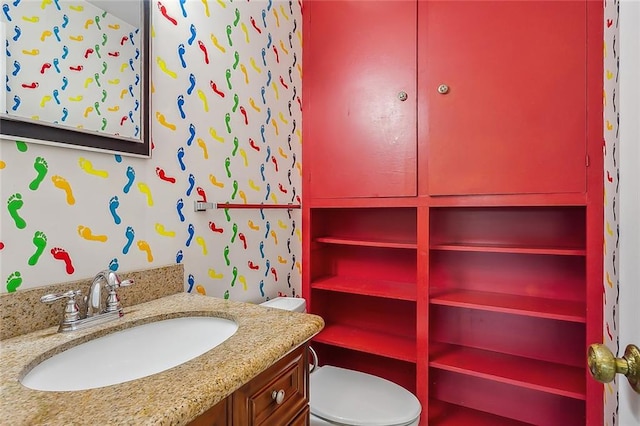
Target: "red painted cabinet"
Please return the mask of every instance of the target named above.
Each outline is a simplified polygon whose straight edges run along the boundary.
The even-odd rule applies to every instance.
[[[303,157],[303,292],[311,311],[324,317],[327,327],[312,341],[323,363],[372,373],[398,383],[416,394],[424,408],[421,423],[429,426],[488,425],[602,425],[602,386],[589,380],[585,361],[587,345],[602,335],[602,3],[587,1],[522,2],[488,1],[308,1],[304,2]],[[404,90],[408,97],[402,102],[397,95]]]
[[[316,198],[416,196],[417,192],[416,92],[416,3],[409,1],[307,1],[304,6],[304,73],[303,96],[305,119],[305,165],[308,181],[304,190]]]
[[[425,105],[419,118],[426,120],[425,143],[427,147],[428,193],[434,195],[552,193],[582,193],[586,190],[587,74],[587,31],[586,22],[587,4],[583,1],[519,2],[427,1],[419,5],[418,84]]]

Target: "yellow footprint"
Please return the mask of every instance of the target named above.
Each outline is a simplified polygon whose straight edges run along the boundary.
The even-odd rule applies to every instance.
[[[150,207],[154,205],[150,189],[146,183],[141,182],[137,184],[139,191],[147,196],[147,205]]]
[[[222,8],[226,8],[226,4],[221,0],[217,0],[217,2]]]
[[[255,110],[258,112],[261,112],[261,108],[258,107],[255,102],[253,98],[250,98],[249,101],[250,106]]]
[[[243,32],[245,36],[245,40],[248,45],[250,42],[249,34],[246,26],[244,22],[242,23],[241,24],[241,29]]]
[[[72,189],[68,181],[64,177],[57,175],[53,175],[51,179],[55,187],[61,189],[65,192],[66,196],[66,201],[68,205],[75,205],[75,199],[73,195]]]
[[[174,231],[168,231],[166,230],[164,225],[160,223],[156,223],[155,226],[155,230],[159,235],[168,237],[172,237],[172,238],[176,236],[176,232]]]
[[[299,274],[302,274],[302,269],[301,264],[300,262],[296,262],[295,265],[298,270]]]
[[[252,220],[249,220],[248,223],[249,228],[253,230],[259,230],[260,228],[259,226],[254,224]]]
[[[83,35],[79,35],[77,36],[69,36],[69,39],[73,41],[77,41],[80,42],[84,40],[84,39]]]
[[[86,240],[93,241],[106,242],[109,238],[105,235],[94,235],[91,229],[82,225],[79,225],[77,229],[78,234],[84,239]]]
[[[206,296],[206,292],[205,288],[201,285],[197,284],[199,285],[196,285],[196,292],[204,296]]]
[[[161,70],[172,78],[176,79],[178,74],[168,68],[166,63],[162,58],[158,57],[157,57],[156,61]]]
[[[289,123],[289,121],[287,120],[282,112],[279,112],[279,115],[278,115],[280,119],[285,125]]]
[[[128,64],[125,62],[123,62],[120,67],[120,71],[121,73],[125,71],[128,67]]]
[[[249,78],[247,70],[244,64],[240,64],[240,69],[244,76],[245,84],[249,85]]]
[[[215,47],[219,49],[222,53],[226,53],[226,49],[221,45],[220,44],[214,34],[211,34],[210,36],[211,40]]]
[[[217,181],[216,177],[212,174],[210,174],[209,177],[210,182],[215,186],[220,188],[224,188],[224,183],[222,182]]]
[[[279,255],[278,258],[278,262],[282,264],[287,264],[288,262],[288,260],[283,258],[283,257]]]
[[[83,157],[79,157],[79,164],[80,168],[88,174],[94,175],[103,178],[107,178],[109,174],[106,170],[98,170],[94,168],[91,162]]]
[[[258,73],[260,73],[262,72],[261,68],[257,65],[255,60],[252,56],[250,59],[250,64],[253,69]]]
[[[210,127],[209,130],[209,132],[213,139],[219,142],[224,143],[224,138],[218,135],[216,130],[212,127]]]
[[[284,151],[282,147],[280,147],[279,146],[278,151],[281,157],[283,157],[285,159],[289,158],[288,157],[288,156]]]
[[[238,278],[238,281],[242,284],[244,292],[245,291],[247,291],[247,285],[246,278],[242,275],[241,274]]]
[[[199,236],[198,235],[195,239],[196,244],[197,244],[202,247],[202,252],[203,256],[206,256],[208,252],[207,250],[206,243],[206,242],[203,237]]]
[[[91,19],[87,19],[85,22],[84,27],[86,29],[88,29],[90,25],[93,25],[94,23],[95,22]]]
[[[4,169],[6,167],[6,163],[5,162],[0,160],[0,169]]]
[[[40,20],[38,16],[32,16],[30,17],[26,16],[22,16],[22,20],[29,22],[36,23]]]
[[[120,29],[120,25],[118,24],[110,24],[109,23],[108,28],[115,30],[116,30]]]
[[[300,176],[302,176],[302,167],[300,162],[296,162],[296,167],[298,170]]]
[[[86,108],[83,115],[84,115],[85,118],[87,118],[89,114],[89,113],[93,112],[94,108],[90,106]]]
[[[300,129],[296,130],[296,136],[298,137],[299,143],[302,143],[302,134],[300,130],[298,130]]]
[[[106,109],[110,112],[115,112],[119,111],[120,108],[117,104],[116,106],[110,107],[109,107]]]
[[[33,49],[29,50],[22,50],[22,53],[26,55],[35,56],[39,55],[39,50],[37,49]]]
[[[129,93],[127,89],[122,89],[121,93],[120,94],[120,99],[123,99],[125,95],[126,96]]]
[[[283,16],[287,21],[289,20],[289,16],[286,14],[285,9],[283,5],[280,5],[280,11]]]
[[[247,204],[247,198],[245,192],[242,190],[241,189],[238,193],[239,196],[242,200],[244,204]]]
[[[43,43],[44,42],[46,38],[52,35],[52,32],[48,30],[46,30],[42,32],[40,39]]]
[[[275,18],[276,22],[276,27],[280,28],[279,16],[276,9],[274,7],[273,12],[273,14]]]
[[[302,241],[302,235],[300,230],[298,228],[295,233],[296,233],[296,237],[297,236],[299,241]]]
[[[72,10],[80,12],[84,10],[84,7],[80,5],[71,5],[68,7]]]
[[[197,93],[199,97],[203,104],[203,108],[205,112],[208,112],[209,110],[208,102],[205,93],[200,89],[198,89]]]
[[[283,52],[287,55],[289,54],[289,52],[286,48],[283,41],[281,39],[280,42],[280,47]]]
[[[200,138],[197,138],[197,143],[199,147],[203,150],[203,157],[205,160],[209,158],[207,146],[204,140]]]
[[[52,97],[48,95],[44,95],[46,96],[43,96],[40,103],[40,107],[43,108],[45,107],[46,103],[47,103],[52,100]]]
[[[87,78],[84,83],[84,87],[85,89],[88,88],[89,84],[93,83],[93,78]]]
[[[278,136],[279,134],[279,130],[278,125],[275,119],[273,117],[271,120],[271,124],[272,124],[275,130],[275,135]]]
[[[288,227],[288,225],[281,220],[279,218],[278,222],[278,226],[282,229],[287,229]]]
[[[209,270],[208,268],[208,276],[213,279],[220,279],[224,278],[224,275],[221,273],[216,273],[216,271],[215,270],[210,268]]]
[[[243,158],[243,163],[245,167],[248,167],[248,160],[246,151],[244,149],[240,148],[239,151],[240,156]]]
[[[171,123],[168,122],[163,114],[159,112],[156,112],[156,118],[159,123],[163,126],[170,129],[170,130],[175,131],[177,127],[176,126],[175,124]]]
[[[108,83],[112,85],[116,85],[120,83],[120,79],[110,79],[109,78]]]
[[[253,180],[249,179],[248,183],[250,188],[256,191],[260,191],[260,186],[256,185]]]
[[[279,91],[276,83],[274,80],[271,84],[272,87],[274,92],[275,98],[277,101],[279,98]]]
[[[153,257],[150,246],[147,242],[143,240],[139,240],[137,243],[137,247],[142,251],[146,252],[147,256],[147,260],[149,263],[153,262]]]
[[[52,4],[52,0],[44,0],[41,2],[41,6],[40,6],[42,10],[45,10],[48,5]]]
[[[275,204],[278,204],[278,200],[276,194],[272,192],[270,197]]]
[[[208,5],[208,1],[206,0],[201,0],[204,6],[205,11],[205,15],[206,17],[210,17],[209,7]]]
[[[278,245],[278,240],[276,232],[273,230],[271,230],[270,233],[271,236],[273,237],[275,245]]]

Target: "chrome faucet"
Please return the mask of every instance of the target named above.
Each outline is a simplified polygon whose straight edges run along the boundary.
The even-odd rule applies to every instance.
[[[51,303],[58,300],[63,299],[67,300],[63,318],[58,331],[70,331],[85,328],[94,324],[100,324],[123,316],[123,310],[116,289],[122,287],[128,286],[133,284],[135,280],[121,280],[115,272],[110,270],[103,270],[95,276],[89,288],[88,294],[84,298],[83,312],[81,312],[76,301],[76,297],[81,296],[82,292],[78,290],[42,296],[40,300],[44,303]],[[108,291],[108,295],[104,299],[102,291],[103,287]]]

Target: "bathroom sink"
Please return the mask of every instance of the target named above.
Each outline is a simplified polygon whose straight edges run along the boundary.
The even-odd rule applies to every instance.
[[[73,391],[91,389],[127,382],[161,372],[186,362],[206,352],[222,343],[234,334],[239,326],[233,321],[217,317],[189,316],[158,321],[137,326],[106,335],[71,348],[53,356],[37,365],[25,375],[21,382],[25,386],[32,389],[46,391]]]

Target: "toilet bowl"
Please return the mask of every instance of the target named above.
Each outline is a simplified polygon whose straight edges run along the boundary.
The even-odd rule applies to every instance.
[[[414,395],[399,385],[379,377],[356,371],[328,365],[314,368],[310,376],[310,394],[311,426],[418,426],[421,410],[421,404]],[[306,301],[301,298],[277,297],[261,304],[268,307],[300,312],[306,312]]]

